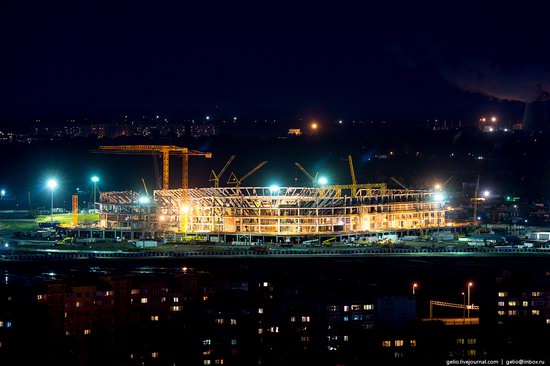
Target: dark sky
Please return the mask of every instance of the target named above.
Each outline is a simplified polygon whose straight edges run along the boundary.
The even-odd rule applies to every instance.
[[[0,4],[0,119],[3,123],[45,116],[110,116],[128,113],[162,113],[176,118],[209,114],[219,118],[230,116],[349,118],[381,118],[405,121],[432,118],[472,119],[482,113],[498,113],[508,119],[521,118],[522,104],[475,93],[479,86],[465,86],[460,70],[466,67],[477,76],[479,67],[486,72],[508,77],[516,83],[532,68],[539,70],[536,78],[545,78],[550,59],[548,19],[550,12],[541,5],[470,4],[462,1],[444,2],[437,6],[412,2],[373,2],[351,3],[333,1],[326,4],[298,2],[291,4],[275,1],[238,2],[182,1],[111,1],[31,2],[14,0]],[[497,83],[496,88],[518,88]]]

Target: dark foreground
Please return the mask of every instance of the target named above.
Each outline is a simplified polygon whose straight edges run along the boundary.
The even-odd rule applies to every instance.
[[[546,345],[550,335],[550,261],[544,256],[436,256],[432,257],[402,256],[389,257],[375,256],[331,258],[273,258],[268,255],[251,258],[175,258],[165,261],[112,259],[108,261],[33,261],[1,263],[3,277],[0,292],[0,364],[117,365],[357,365],[377,364],[444,365],[455,360],[498,360],[498,364],[517,359],[550,361],[550,351]],[[471,282],[470,303],[480,306],[480,311],[469,312],[474,325],[445,325],[439,320],[428,321],[431,299],[460,305],[468,302],[467,282]],[[451,307],[433,307],[433,318],[455,318],[455,324],[471,323],[465,310]]]

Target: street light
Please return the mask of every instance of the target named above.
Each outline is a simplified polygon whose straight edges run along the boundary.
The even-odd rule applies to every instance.
[[[6,194],[6,192],[3,188],[0,192],[0,196],[4,197]]]
[[[465,293],[464,291],[461,293],[463,297],[463,303],[464,307],[466,304],[466,300]],[[463,319],[465,319],[466,310],[467,309],[463,308]]]
[[[471,282],[468,283],[467,294],[468,307],[467,314],[468,318],[470,318],[470,297],[471,287],[473,287],[473,283]]]
[[[413,283],[412,288],[412,295],[415,295],[416,291],[417,286],[418,288],[418,283],[414,282],[416,283]]]
[[[93,189],[94,209],[95,209],[95,205],[97,201],[96,198],[97,186],[97,182],[99,182],[99,177],[95,176],[94,175],[91,179],[91,180],[94,184]]]
[[[275,184],[274,184],[269,187],[270,194],[273,195],[278,194],[280,190],[280,186],[279,186]]]
[[[52,178],[50,178],[47,182],[47,186],[51,191],[51,213],[51,223],[53,223],[53,213],[54,195],[54,190],[58,187],[58,183],[56,179]]]
[[[318,179],[318,183],[322,186],[327,185],[328,183],[328,179],[325,177],[323,176]]]
[[[490,192],[489,190],[485,190],[483,193],[483,195],[486,199],[487,198],[490,196]]]

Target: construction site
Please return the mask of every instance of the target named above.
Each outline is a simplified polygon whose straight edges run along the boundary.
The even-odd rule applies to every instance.
[[[386,183],[361,184],[356,181],[352,157],[348,156],[351,183],[343,185],[329,185],[324,177],[311,174],[298,163],[294,164],[311,182],[311,186],[248,186],[244,184],[247,178],[266,165],[267,161],[260,162],[239,178],[235,173],[230,173],[225,187],[220,186],[221,180],[235,158],[231,156],[223,168],[210,174],[211,187],[199,188],[189,188],[189,156],[211,158],[211,153],[164,145],[129,145],[125,146],[101,146],[95,152],[113,154],[151,154],[162,156],[162,188],[149,192],[144,183],[144,192],[126,191],[102,192],[96,206],[100,214],[99,227],[92,228],[104,238],[113,237],[128,239],[162,238],[172,242],[195,240],[231,243],[277,243],[286,242],[299,243],[314,239],[333,240],[337,242],[382,240],[390,235],[405,236],[452,227],[445,219],[445,208],[441,192],[436,190],[414,190],[403,186],[398,189],[389,189]],[[169,189],[169,162],[170,156],[182,157],[182,188]],[[85,232],[92,229],[75,225],[74,229]]]

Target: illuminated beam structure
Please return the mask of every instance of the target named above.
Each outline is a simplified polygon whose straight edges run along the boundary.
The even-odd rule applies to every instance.
[[[164,190],[155,191],[152,205],[148,209],[148,222],[139,224],[137,221],[139,212],[137,192],[116,192],[102,193],[102,221],[107,228],[126,227],[135,227],[146,224],[153,230],[158,227],[158,218],[163,217],[163,230],[176,232],[181,231],[182,213],[181,207],[185,206],[186,232],[205,233],[283,235],[317,235],[341,233],[379,232],[395,230],[411,230],[437,227],[439,214],[439,226],[445,226],[444,212],[439,207],[440,203],[434,200],[434,192],[428,191],[375,189],[358,189],[356,197],[338,195],[338,190],[333,188],[299,187],[281,187],[274,191],[272,187],[228,187],[224,188],[208,188]]]

